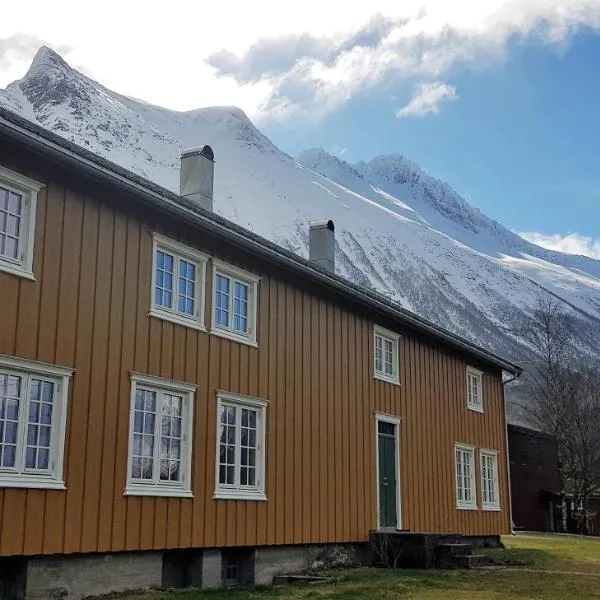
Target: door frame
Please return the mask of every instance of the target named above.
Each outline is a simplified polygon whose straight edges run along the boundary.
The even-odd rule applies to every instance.
[[[376,452],[375,456],[376,474],[376,494],[377,502],[376,506],[377,514],[377,530],[381,530],[380,517],[380,495],[379,488],[380,484],[379,477],[379,422],[385,422],[395,425],[395,439],[396,447],[395,458],[396,480],[396,501],[397,523],[396,529],[402,529],[401,496],[400,463],[400,428],[401,418],[396,416],[379,412],[375,412],[375,444]]]

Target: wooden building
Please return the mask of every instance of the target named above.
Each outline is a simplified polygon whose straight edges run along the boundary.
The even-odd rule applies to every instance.
[[[508,438],[513,528],[517,530],[563,532],[562,506],[563,502],[558,446],[556,440],[553,436],[531,428],[508,424]],[[590,497],[587,520],[583,520],[581,509],[568,491],[568,485],[564,501],[566,533],[600,535],[600,494]]]
[[[502,372],[519,373],[516,366],[333,274],[334,230],[330,221],[311,228],[311,261],[307,261],[212,213],[212,153],[208,147],[182,155],[182,196],[171,193],[0,108],[0,583],[7,597],[24,588],[27,599],[47,597],[48,590],[64,589],[73,598],[106,590],[106,568],[113,590],[172,582],[215,585],[244,578],[264,583],[278,570],[299,566],[310,547],[316,552],[366,543],[370,530],[384,528],[490,537],[509,532],[508,472]]]

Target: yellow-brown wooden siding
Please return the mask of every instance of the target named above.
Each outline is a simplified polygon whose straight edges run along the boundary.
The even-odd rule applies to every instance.
[[[376,524],[375,412],[400,416],[400,462],[402,527],[410,530],[492,535],[506,533],[509,526],[502,382],[499,372],[486,372],[483,379],[485,415],[466,410],[465,358],[400,329],[401,387],[373,379],[372,319],[367,315],[266,267],[245,264],[225,249],[163,216],[143,215],[124,198],[74,185],[67,189],[29,169],[20,170],[47,183],[38,198],[33,282],[0,272],[0,353],[76,368],[70,387],[64,469],[67,491],[0,489],[0,556],[171,548],[363,541]],[[160,222],[162,232],[259,273],[258,349],[147,316],[151,294],[152,232]],[[192,473],[193,499],[124,496],[128,445],[131,370],[198,384],[195,400]],[[267,399],[266,484],[267,502],[214,500],[217,388]],[[455,507],[454,460],[455,441],[499,451],[500,512],[462,511]],[[210,318],[211,276],[207,277],[207,324]],[[478,501],[480,505],[479,457],[476,453]],[[0,162],[13,167],[6,154]]]

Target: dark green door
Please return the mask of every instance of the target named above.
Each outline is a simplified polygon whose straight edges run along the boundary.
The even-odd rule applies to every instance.
[[[397,505],[397,489],[396,472],[397,466],[396,459],[397,455],[396,442],[396,425],[393,423],[378,421],[378,428],[379,494],[379,526],[382,528],[396,528],[398,524]]]

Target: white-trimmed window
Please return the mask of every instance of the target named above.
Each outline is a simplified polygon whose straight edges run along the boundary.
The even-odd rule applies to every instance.
[[[489,450],[481,450],[480,451],[481,483],[482,506],[483,510],[500,510],[500,505],[498,481],[498,459],[497,452]]]
[[[467,387],[467,407],[468,409],[480,412],[484,412],[483,403],[482,378],[482,372],[468,366],[466,373]]]
[[[256,345],[257,313],[257,297],[259,277],[213,258],[213,312],[211,333],[252,345]]]
[[[128,474],[125,495],[174,496],[192,497],[191,472],[193,403],[196,386],[186,383],[140,374],[131,374],[131,399]]]
[[[399,384],[399,335],[376,325],[374,328],[374,377],[393,383]]]
[[[33,258],[37,193],[44,185],[0,166],[0,270],[34,280],[33,269]]]
[[[475,459],[475,451],[473,446],[462,444],[455,444],[455,466],[456,488],[456,496],[457,508],[462,509],[477,509],[476,498]]]
[[[207,256],[192,248],[158,234],[153,233],[153,267],[151,309],[150,315],[171,321],[179,324],[204,330],[204,313],[205,279]]]
[[[69,380],[73,373],[73,369],[24,360],[14,357],[0,356],[0,487],[12,487],[65,489],[62,474]]]
[[[222,499],[266,500],[265,491],[265,423],[267,402],[261,399],[251,398],[226,392],[218,392],[216,467],[216,482],[214,498]]]

